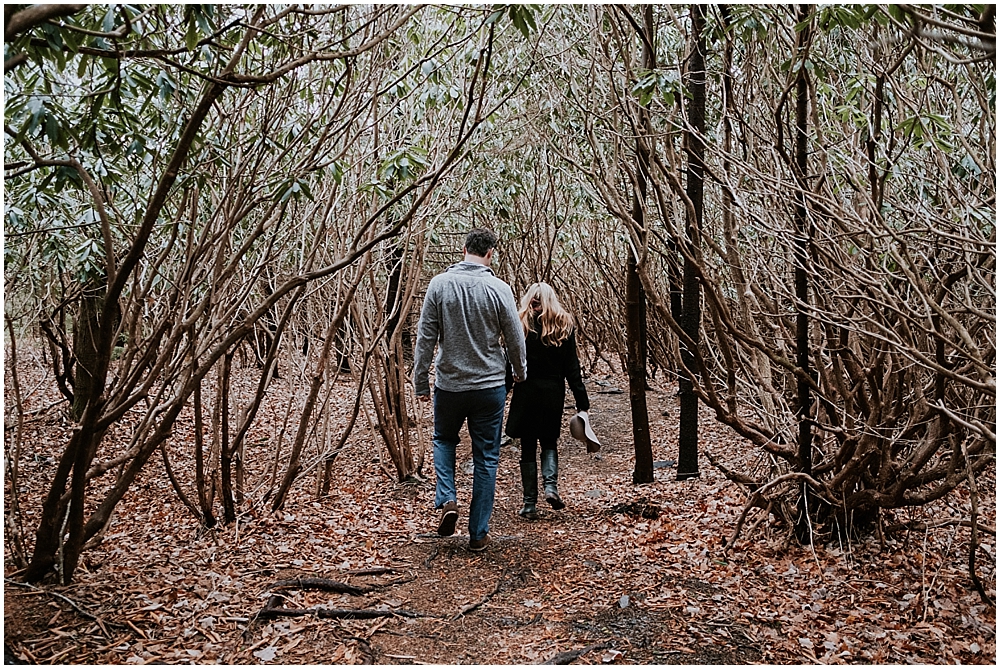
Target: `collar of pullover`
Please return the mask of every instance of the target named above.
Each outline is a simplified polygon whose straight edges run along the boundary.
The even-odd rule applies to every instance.
[[[474,262],[464,260],[450,266],[447,270],[449,272],[458,272],[475,274],[476,273],[486,273],[491,275],[495,275],[491,268]]]

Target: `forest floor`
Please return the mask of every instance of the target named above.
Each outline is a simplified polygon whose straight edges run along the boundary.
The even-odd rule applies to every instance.
[[[660,384],[648,393],[656,470],[653,484],[631,484],[634,463],[628,396],[620,376],[588,378],[594,428],[603,442],[600,460],[566,434],[560,443],[560,492],[568,507],[558,512],[541,508],[541,519],[531,523],[516,516],[521,501],[516,443],[503,446],[491,532],[494,542],[482,553],[469,552],[465,513],[471,492],[471,458],[467,438],[459,452],[459,524],[455,537],[437,538],[430,453],[423,469],[430,481],[400,485],[387,475],[376,442],[358,435],[335,462],[333,495],[316,498],[314,477],[304,476],[281,513],[247,513],[236,524],[205,531],[177,500],[159,459],[153,459],[122,503],[101,545],[87,552],[72,585],[21,585],[5,541],[4,637],[14,653],[29,662],[69,664],[218,663],[235,664],[533,664],[547,662],[650,664],[995,664],[996,610],[981,603],[968,574],[969,531],[950,523],[931,530],[812,547],[795,544],[785,530],[762,525],[741,535],[730,552],[725,550],[748,496],[702,457],[700,479],[675,481],[678,406],[673,384]],[[26,428],[20,500],[30,530],[68,429],[63,408],[38,413]],[[377,618],[338,619],[307,615],[269,619],[259,615],[280,581],[299,577],[331,579],[361,587],[362,594],[339,594],[302,587],[283,590],[285,609],[360,609]],[[706,412],[701,426],[700,445],[730,467],[753,472],[761,457]],[[895,518],[943,521],[969,516],[967,493],[957,493],[945,501]],[[995,535],[982,536],[977,569],[994,597],[996,580]],[[981,523],[995,527],[995,475],[980,490]],[[174,466],[183,478],[184,435],[178,429]],[[269,468],[274,455],[257,455]],[[266,453],[266,437],[255,444]]]

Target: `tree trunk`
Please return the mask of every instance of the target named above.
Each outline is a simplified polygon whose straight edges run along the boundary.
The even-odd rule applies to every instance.
[[[86,407],[95,394],[95,375],[98,363],[97,337],[99,328],[98,320],[101,300],[98,287],[85,289],[80,299],[77,312],[73,321],[73,356],[75,360],[75,372],[73,376],[73,400],[70,410],[71,419],[79,423]]]
[[[636,175],[637,182],[633,193],[631,214],[639,237],[636,249],[630,249],[626,270],[626,325],[629,390],[635,457],[635,468],[633,474],[633,483],[653,483],[653,461],[647,405],[645,295],[637,269],[637,254],[645,241],[644,204],[646,196],[649,159],[647,146],[641,138],[636,143],[637,166]],[[650,71],[655,65],[655,56],[651,47],[655,34],[653,29],[652,6],[647,4],[644,11],[643,67]],[[647,133],[650,127],[648,112],[644,109],[639,112],[642,131]]]
[[[797,379],[799,442],[799,472],[812,477],[812,429],[810,379],[809,324],[808,306],[809,300],[809,250],[811,243],[812,231],[806,208],[806,196],[808,161],[808,83],[805,63],[806,47],[810,38],[810,25],[806,24],[805,28],[800,34],[800,49],[802,53],[796,80],[796,103],[795,166],[797,185],[794,208],[794,222],[797,235],[794,248],[796,311],[796,363],[799,369]],[[807,543],[811,538],[808,496],[808,487],[803,482],[803,493],[800,498],[796,535],[800,542]],[[808,19],[810,10],[808,6],[800,5],[798,21],[801,25]]]
[[[402,302],[400,293],[401,289],[400,283],[403,270],[404,250],[404,240],[396,240],[390,255],[392,267],[389,277],[384,308],[385,313],[389,315],[385,331],[385,340],[389,351],[384,360],[387,370],[391,370],[403,365],[403,360],[395,360],[393,343],[396,338],[396,332],[401,321],[400,309],[394,310],[398,302]],[[387,404],[387,409],[395,418],[398,425],[405,425],[405,399],[401,396],[397,397],[393,391],[391,382],[387,375],[385,387],[385,396]]]
[[[704,191],[704,148],[706,80],[705,64],[704,7],[694,3],[691,7],[692,47],[686,71],[688,89],[692,97],[687,106],[688,128],[685,134],[685,146],[687,157],[687,173],[686,194],[691,203],[686,209],[686,241],[692,252],[685,257],[683,277],[683,309],[681,324],[686,335],[697,345],[701,323],[701,294],[695,261],[700,244],[700,231],[702,226]],[[698,398],[693,389],[696,372],[695,352],[681,341],[681,372],[679,381],[680,408],[677,480],[699,477],[698,454]]]
[[[635,455],[635,468],[633,474],[633,483],[649,483],[653,481],[653,463],[646,395],[646,370],[642,354],[643,343],[641,337],[641,303],[644,297],[634,255],[630,255],[627,264],[626,291],[626,324],[629,394]]]
[[[9,315],[5,313],[5,322],[7,327],[10,347],[6,360],[11,366],[7,377],[14,395],[16,416],[13,443],[5,442],[5,482],[11,487],[7,501],[10,507],[5,516],[5,526],[6,536],[10,541],[12,558],[19,569],[28,566],[27,553],[24,545],[23,518],[20,502],[19,469],[23,439],[23,432],[25,412],[18,374],[17,336],[13,321]]]
[[[206,482],[204,459],[203,413],[201,391],[201,381],[199,380],[195,386],[193,395],[194,411],[195,446],[196,487],[202,520],[205,527],[210,528],[214,526],[216,522],[212,509],[212,505]]]
[[[56,470],[53,481],[42,507],[42,513],[36,533],[35,547],[25,577],[26,582],[38,582],[52,569],[56,562],[56,554],[62,540],[62,523],[65,511],[65,503],[60,500],[65,487],[82,438],[82,429],[78,428],[74,432]]]
[[[233,455],[229,435],[229,393],[231,377],[231,365],[234,353],[232,349],[223,356],[222,368],[219,381],[220,390],[219,394],[221,413],[221,453],[220,457],[221,491],[225,523],[233,523],[236,519],[235,503],[233,494],[232,477],[232,463]]]

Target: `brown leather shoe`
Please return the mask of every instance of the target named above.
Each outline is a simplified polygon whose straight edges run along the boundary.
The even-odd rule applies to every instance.
[[[483,550],[491,543],[491,539],[488,533],[482,539],[476,540],[470,540],[469,545],[469,550],[475,552],[479,552]]]
[[[454,534],[455,529],[458,517],[457,503],[454,501],[447,501],[442,508],[442,514],[438,529],[439,536],[450,536]]]

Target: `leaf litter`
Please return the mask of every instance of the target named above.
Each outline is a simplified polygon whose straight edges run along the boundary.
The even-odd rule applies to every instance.
[[[153,663],[202,664],[526,664],[564,659],[575,663],[680,664],[817,663],[869,664],[938,663],[993,664],[996,655],[995,610],[982,604],[967,575],[968,530],[955,525],[844,544],[799,546],[765,523],[726,552],[723,547],[746,504],[746,494],[702,458],[701,477],[677,483],[672,466],[677,440],[676,390],[666,383],[649,394],[656,467],[654,484],[632,486],[633,451],[627,395],[596,392],[602,383],[623,388],[624,378],[591,378],[592,421],[603,442],[599,460],[565,434],[560,442],[560,493],[569,506],[560,513],[541,507],[539,522],[519,519],[520,493],[516,444],[503,446],[491,532],[495,543],[480,555],[467,551],[462,517],[455,537],[437,538],[430,453],[421,485],[398,484],[385,476],[378,444],[359,428],[335,463],[331,495],[317,500],[315,475],[298,481],[283,511],[271,514],[263,503],[244,513],[236,524],[205,530],[177,499],[158,460],[151,460],[121,504],[101,545],[87,552],[73,585],[20,587],[10,555],[5,553],[5,640],[23,660],[44,663],[145,664]],[[22,463],[21,504],[30,530],[70,426],[56,409],[26,427],[25,442],[34,445]],[[262,494],[273,463],[273,427],[295,387],[278,380],[247,442],[247,490]],[[706,411],[701,422],[701,444],[735,468],[757,457],[744,442],[714,423]],[[180,422],[168,450],[177,475],[189,488],[193,479],[189,415]],[[957,495],[909,514],[930,520],[961,517],[968,500]],[[995,536],[981,534],[980,576],[995,593]],[[319,618],[319,609],[417,612],[417,617]],[[329,579],[360,587],[362,594],[330,592],[288,584],[290,579]],[[466,437],[459,451],[459,507],[467,510],[472,479],[463,466],[471,458]],[[995,526],[995,481],[983,479],[980,522]],[[264,620],[259,614],[279,591],[285,608],[307,611],[305,616]],[[354,386],[344,383],[329,409],[339,421],[349,412]],[[128,432],[115,426],[104,444],[109,449]],[[40,407],[53,398],[33,398]]]

